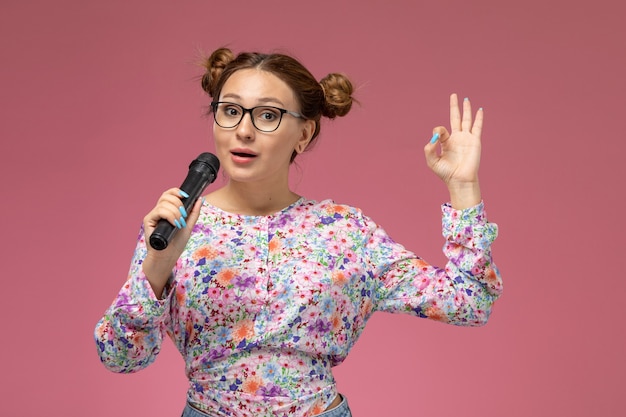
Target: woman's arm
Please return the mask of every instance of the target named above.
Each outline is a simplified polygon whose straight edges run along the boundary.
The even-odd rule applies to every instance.
[[[381,275],[379,309],[394,312],[407,312],[420,316],[459,325],[481,325],[486,323],[495,299],[502,293],[502,282],[500,274],[491,257],[491,246],[497,235],[497,225],[487,222],[481,195],[478,177],[481,151],[481,137],[483,122],[483,110],[479,109],[473,122],[470,100],[464,99],[462,115],[456,94],[450,96],[450,114],[451,134],[443,125],[433,129],[433,138],[424,148],[427,164],[437,176],[443,180],[450,192],[450,205],[443,205],[443,235],[446,241],[443,250],[449,261],[443,269],[435,267],[396,244],[379,228],[374,233],[376,243],[371,250],[375,253],[378,247],[390,246],[394,255],[385,259],[380,257],[382,268],[377,270]]]
[[[447,323],[464,326],[480,326],[486,323],[490,315],[493,304],[502,292],[502,281],[498,270],[491,257],[491,246],[497,235],[497,225],[487,222],[484,206],[480,204],[463,210],[456,210],[446,204],[442,208],[443,214],[442,229],[445,240],[443,251],[448,260],[444,268],[437,267],[427,262],[391,239],[381,228],[369,220],[364,221],[370,231],[367,247],[372,268],[372,275],[378,282],[375,300],[375,310],[395,313],[406,313]]]
[[[138,238],[138,243],[132,260],[128,277],[114,301],[97,324],[94,333],[98,353],[103,364],[111,371],[121,373],[128,373],[138,371],[153,362],[159,352],[171,302],[171,292],[163,299],[157,297],[150,282],[144,274],[142,266],[146,253],[146,241],[142,230]]]

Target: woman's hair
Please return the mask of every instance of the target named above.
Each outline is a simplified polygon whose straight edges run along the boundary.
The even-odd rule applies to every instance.
[[[300,107],[300,113],[307,119],[315,121],[315,130],[309,143],[309,146],[320,133],[320,120],[322,116],[332,119],[346,115],[350,111],[353,101],[352,94],[354,89],[352,84],[346,75],[339,73],[331,73],[318,82],[310,72],[298,61],[292,57],[279,53],[265,54],[253,52],[243,52],[236,56],[228,48],[221,48],[214,51],[208,58],[204,59],[202,63],[206,70],[201,79],[202,88],[214,99],[218,99],[222,89],[229,77],[237,71],[245,69],[257,69],[269,72],[285,82],[292,90]],[[292,162],[296,155],[295,151],[291,158]]]

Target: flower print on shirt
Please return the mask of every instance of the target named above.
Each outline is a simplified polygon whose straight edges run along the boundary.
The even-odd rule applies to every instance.
[[[205,204],[184,253],[178,261],[165,299],[157,301],[142,271],[141,263],[146,253],[145,241],[140,233],[128,280],[95,330],[98,353],[106,366],[117,372],[134,372],[151,363],[159,352],[163,333],[167,333],[183,356],[190,385],[188,396],[194,406],[214,416],[310,416],[326,408],[338,394],[330,368],[342,362],[362,332],[369,317],[376,311],[404,313],[463,326],[482,325],[487,321],[494,301],[503,290],[500,275],[491,258],[490,246],[497,234],[497,226],[487,222],[483,205],[460,211],[443,205],[444,252],[450,261],[442,268],[436,268],[395,242],[383,229],[357,209],[328,201],[317,202],[302,199],[287,208],[271,216],[245,216],[228,213]]]

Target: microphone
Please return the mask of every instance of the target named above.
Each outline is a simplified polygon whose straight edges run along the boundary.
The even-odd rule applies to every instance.
[[[201,154],[194,160],[190,163],[187,177],[179,188],[190,196],[182,199],[183,205],[186,211],[189,212],[206,187],[215,180],[220,166],[219,158],[210,153],[206,152]],[[165,219],[160,219],[155,229],[149,239],[150,246],[157,250],[162,250],[166,248],[178,229]]]

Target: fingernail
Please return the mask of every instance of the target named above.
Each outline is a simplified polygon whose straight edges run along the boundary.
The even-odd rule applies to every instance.
[[[465,96],[464,101],[469,101],[469,99],[470,98],[466,97]]]
[[[201,201],[201,205],[204,205],[206,200],[205,197],[202,197]]]
[[[182,216],[179,220],[181,225],[183,226],[181,227],[186,227],[186,223],[183,217]]]
[[[483,108],[481,107],[480,106],[479,111],[483,111]]]
[[[179,222],[177,221],[179,220],[175,220],[174,222],[177,228],[180,229],[181,229],[181,226]]]
[[[439,137],[439,133],[435,133],[432,137],[430,141],[431,144],[433,144],[437,141]]]
[[[185,198],[188,198],[189,196],[185,191],[181,190],[179,190],[179,195]]]
[[[187,213],[184,207],[185,206],[181,206],[180,205],[179,210],[181,213],[183,217],[187,217]]]

